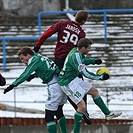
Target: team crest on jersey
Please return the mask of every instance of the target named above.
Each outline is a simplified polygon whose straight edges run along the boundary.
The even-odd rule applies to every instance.
[[[78,67],[79,72],[83,70],[85,67],[86,66],[82,64],[81,63]]]

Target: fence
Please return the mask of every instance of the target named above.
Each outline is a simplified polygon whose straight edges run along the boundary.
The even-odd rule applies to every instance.
[[[39,36],[35,36],[37,37],[6,37],[0,38],[1,42],[2,40],[3,54],[3,71],[6,71],[6,43],[8,40],[12,41],[21,40],[19,41],[26,40],[38,40],[39,38]],[[47,40],[55,40],[56,39],[55,35],[54,37],[51,37]]]
[[[78,11],[56,11],[54,12],[42,12],[38,13],[38,34],[39,36],[29,37],[0,37],[0,41],[2,41],[3,53],[3,71],[6,71],[6,44],[7,40],[11,40],[15,41],[16,40],[37,40],[41,34],[42,34],[42,27],[41,29],[42,25],[41,20],[42,15],[55,15],[60,14],[58,15],[70,13],[73,14],[77,12]],[[104,23],[104,42],[107,42],[107,37],[108,39],[107,32],[107,14],[110,13],[132,13],[133,11],[133,9],[122,9],[116,10],[118,9],[114,10],[116,9],[112,10],[85,10],[91,14],[105,14],[103,15]],[[56,39],[55,35],[54,37],[49,37],[52,39],[50,40],[55,39]]]
[[[110,13],[133,13],[133,9],[115,9],[111,10],[107,9],[109,10],[86,10],[88,13],[93,14],[93,13],[96,14],[96,13],[99,14],[105,14],[103,15],[104,25],[104,42],[107,42],[107,14]],[[71,13],[69,14],[74,14],[78,11],[58,11],[54,12],[40,12],[38,15],[38,32],[40,36],[42,34],[41,25],[42,25],[41,22],[41,16],[44,15],[53,15],[54,14],[55,15],[60,14],[64,14]]]

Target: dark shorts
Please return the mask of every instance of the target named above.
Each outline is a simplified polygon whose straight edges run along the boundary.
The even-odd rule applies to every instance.
[[[60,71],[62,69],[65,61],[65,58],[57,58],[55,55],[54,61],[56,65],[60,68]]]

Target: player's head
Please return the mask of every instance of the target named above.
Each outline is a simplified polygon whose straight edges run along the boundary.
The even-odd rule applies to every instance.
[[[81,25],[82,25],[87,21],[88,17],[88,12],[86,12],[82,10],[81,10],[77,12],[75,16],[75,22]]]
[[[93,42],[89,39],[85,38],[81,38],[78,42],[77,47],[79,52],[83,54],[86,54],[87,55],[91,48],[91,46]]]
[[[23,63],[27,65],[28,64],[28,60],[34,55],[34,51],[29,47],[27,46],[23,47],[17,52],[19,53],[17,53],[20,59]]]

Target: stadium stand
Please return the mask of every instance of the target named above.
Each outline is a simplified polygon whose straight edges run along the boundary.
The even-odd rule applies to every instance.
[[[103,29],[103,15],[100,15],[92,14],[90,19],[88,21],[83,27],[86,32],[88,38],[92,39],[95,43],[99,44],[99,46],[97,45],[93,45],[92,50],[92,51],[89,56],[98,58],[99,57],[103,57],[103,59],[107,60],[106,64],[107,66],[111,66],[115,64],[117,66],[121,65],[122,66],[129,65],[129,67],[132,63],[132,51],[133,49],[132,44],[133,40],[132,36],[133,24],[133,17],[130,13],[129,15],[123,14],[108,15],[107,18],[107,36],[108,40],[106,45],[101,45],[106,43],[103,42],[104,35],[103,34],[104,30]],[[38,34],[37,18],[35,17],[5,16],[1,16],[0,31],[0,35],[1,37],[8,36],[37,36]],[[33,47],[36,41],[28,41],[24,40],[26,41],[8,41],[7,44],[6,48],[7,52],[7,69],[11,69],[16,68],[14,63],[16,63],[20,62],[17,56],[16,55],[17,50],[21,47],[27,45]],[[42,19],[42,31],[43,31],[56,22],[63,19],[68,19],[67,16],[63,15],[55,15],[51,16],[44,16]],[[42,47],[40,52],[45,55],[46,55],[51,58],[53,58],[53,53],[55,45],[55,41],[46,41],[44,45]],[[2,52],[0,52],[0,62],[2,62]],[[0,64],[0,69],[2,66],[2,64]],[[2,48],[0,48],[0,51],[2,51]],[[20,66],[22,65],[21,63]]]

